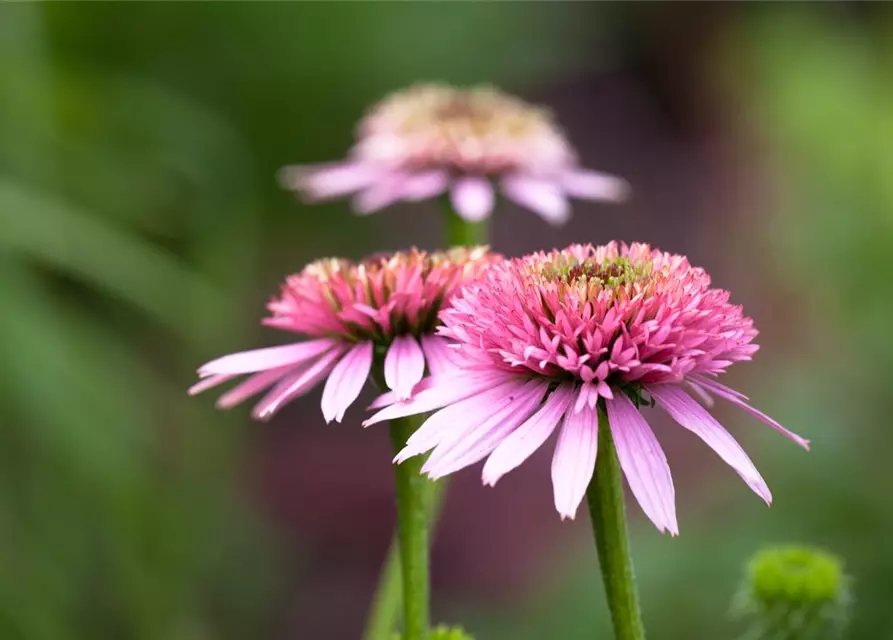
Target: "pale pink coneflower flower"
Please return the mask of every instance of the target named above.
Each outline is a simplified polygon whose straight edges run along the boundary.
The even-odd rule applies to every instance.
[[[464,287],[442,312],[439,334],[456,342],[464,371],[425,378],[413,398],[403,403],[383,396],[372,407],[387,406],[364,424],[439,409],[415,432],[394,461],[398,462],[434,449],[421,471],[436,479],[488,457],[483,469],[483,482],[490,485],[525,461],[557,428],[558,436],[551,466],[555,505],[562,518],[573,518],[590,482],[596,464],[599,411],[605,411],[619,461],[634,496],[660,531],[678,535],[674,486],[666,458],[641,409],[655,404],[712,448],[768,504],[772,500],[768,487],[741,446],[689,393],[711,405],[713,395],[733,403],[806,448],[809,443],[748,404],[746,397],[714,380],[732,363],[749,360],[758,347],[751,342],[757,334],[751,319],[743,316],[741,307],[729,304],[729,292],[711,287],[706,271],[691,266],[685,257],[653,250],[646,244],[574,245],[562,251],[535,254],[493,266],[478,283]]]
[[[620,178],[580,168],[575,152],[548,112],[491,87],[459,88],[443,84],[420,84],[396,93],[372,107],[357,127],[357,140],[346,161],[329,164],[285,167],[279,175],[284,186],[302,192],[310,202],[356,194],[353,206],[358,214],[369,214],[400,201],[420,201],[448,192],[455,211],[467,221],[479,221],[489,216],[495,204],[495,181],[504,195],[555,224],[566,222],[570,213],[568,196],[593,200],[621,201],[628,192],[628,184]]]
[[[202,380],[189,390],[194,395],[243,374],[251,375],[219,398],[216,406],[227,409],[272,387],[253,409],[255,419],[268,419],[287,403],[311,390],[319,382],[327,377],[320,404],[326,421],[341,421],[347,408],[357,399],[377,358],[381,360],[384,381],[396,399],[407,399],[427,368],[433,376],[444,372],[453,356],[446,346],[448,339],[434,335],[439,310],[462,283],[479,276],[486,266],[500,258],[482,246],[430,253],[417,250],[374,256],[358,263],[342,259],[324,259],[309,264],[301,273],[287,277],[280,296],[268,304],[272,316],[262,321],[265,325],[296,333],[307,339],[300,342],[227,355],[203,365],[198,371]]]

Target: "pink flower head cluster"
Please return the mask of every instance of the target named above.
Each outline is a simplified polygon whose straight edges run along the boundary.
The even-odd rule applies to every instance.
[[[600,200],[620,200],[627,194],[627,183],[619,178],[579,168],[576,154],[548,112],[490,87],[458,88],[441,84],[422,84],[394,94],[373,107],[358,126],[358,138],[348,160],[334,164],[285,168],[282,175],[285,186],[303,191],[310,200],[330,199],[356,193],[355,210],[361,214],[371,213],[401,200],[414,201],[427,199],[449,191],[455,211],[468,221],[476,221],[488,217],[496,203],[493,181],[497,180],[504,195],[553,223],[564,223],[570,214],[567,196]]]
[[[267,419],[289,401],[306,393],[322,380],[328,378],[322,396],[322,410],[326,421],[341,421],[347,408],[356,400],[368,377],[375,358],[382,355],[384,379],[396,399],[407,399],[426,371],[436,375],[448,369],[451,355],[444,338],[434,335],[439,310],[462,284],[480,276],[488,265],[500,258],[481,246],[431,253],[416,250],[372,257],[358,263],[342,259],[325,259],[309,264],[301,273],[288,277],[280,295],[267,305],[272,315],[263,324],[303,335],[307,341],[228,355],[203,365],[198,372],[203,379],[189,391],[194,394],[216,386],[242,374],[251,375],[219,398],[218,407],[229,408],[270,388],[252,412],[256,419]]]
[[[422,470],[435,479],[486,458],[482,480],[489,485],[522,463],[558,429],[552,468],[555,505],[562,517],[574,517],[593,474],[596,461],[600,410],[605,413],[621,466],[636,499],[659,530],[678,534],[673,483],[665,455],[640,409],[656,403],[680,425],[702,439],[768,503],[772,499],[768,487],[741,446],[689,393],[709,402],[711,394],[730,401],[805,447],[809,444],[748,404],[746,397],[714,380],[733,362],[749,360],[758,347],[752,342],[757,333],[750,318],[729,301],[729,292],[712,287],[706,271],[691,266],[686,258],[651,249],[647,244],[574,245],[566,249],[509,260],[491,268],[480,281],[465,287],[442,312],[440,335],[456,341],[463,371],[425,379],[412,399],[403,403],[384,396],[375,406],[387,406],[366,423],[438,409],[409,440],[397,461],[433,450]]]

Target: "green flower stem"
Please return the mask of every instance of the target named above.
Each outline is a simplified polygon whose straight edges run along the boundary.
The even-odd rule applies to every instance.
[[[446,487],[446,480],[431,483],[419,474],[424,458],[415,457],[395,467],[398,508],[398,531],[389,548],[363,636],[364,640],[390,640],[395,627],[401,600],[404,606],[404,640],[414,638],[410,629],[410,610],[416,611],[416,605],[407,602],[402,593],[412,588],[410,578],[419,579],[419,570],[408,566],[406,572],[400,558],[407,553],[421,553],[413,534],[403,534],[403,527],[418,524],[406,511],[417,508],[420,501],[426,504],[426,520],[422,521],[415,511],[415,517],[425,525],[421,536],[427,545],[429,532],[436,524]],[[487,220],[475,223],[467,222],[453,210],[448,200],[444,200],[445,237],[447,247],[457,246],[488,245],[489,226]],[[392,423],[391,434],[395,452],[400,450],[408,437],[425,418],[417,416]],[[425,548],[424,577],[424,592],[412,595],[421,597],[424,605],[421,609],[427,627],[428,609],[427,548]],[[380,370],[376,369],[372,374],[381,390],[385,388]],[[404,505],[402,495],[412,496],[411,504]]]
[[[448,204],[445,208],[445,227],[447,247],[460,246],[485,245],[489,244],[489,224],[487,219],[479,222],[469,222],[460,217]]]
[[[373,601],[368,621],[363,636],[363,640],[392,640],[402,602],[402,590],[400,552],[395,533],[395,539],[391,542],[376,592]],[[429,527],[429,535],[437,523],[447,483],[446,478],[435,482],[427,482],[427,500]]]
[[[596,470],[587,491],[587,496],[602,576],[613,625],[615,639],[620,640],[643,640],[645,636],[637,594],[626,526],[622,475],[608,421],[603,411],[599,411],[598,448]]]
[[[425,457],[416,456],[393,466],[394,470],[397,507],[397,534],[403,589],[403,640],[425,640],[429,629],[429,575],[428,510],[427,506],[430,481],[420,473]],[[390,431],[394,452],[399,452],[405,445],[409,437],[425,419],[422,415],[391,420]]]

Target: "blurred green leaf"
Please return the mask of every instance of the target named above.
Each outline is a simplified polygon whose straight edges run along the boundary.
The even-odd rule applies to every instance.
[[[220,312],[225,308],[219,293],[199,276],[193,273],[174,256],[135,237],[98,218],[47,195],[36,193],[6,180],[0,180],[0,223],[5,231],[0,237],[0,247],[18,251],[25,257],[72,275],[95,287],[119,298],[147,314],[174,334],[189,340],[195,337],[183,320],[196,308]]]

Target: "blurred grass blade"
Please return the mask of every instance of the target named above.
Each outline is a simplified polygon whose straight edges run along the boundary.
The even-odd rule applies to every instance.
[[[34,192],[7,180],[0,179],[0,246],[19,252],[28,258],[57,270],[122,300],[143,312],[177,336],[187,340],[202,340],[202,334],[190,326],[191,309],[201,309],[204,317],[213,317],[213,310],[223,311],[224,304],[213,288],[173,255],[55,198]]]

